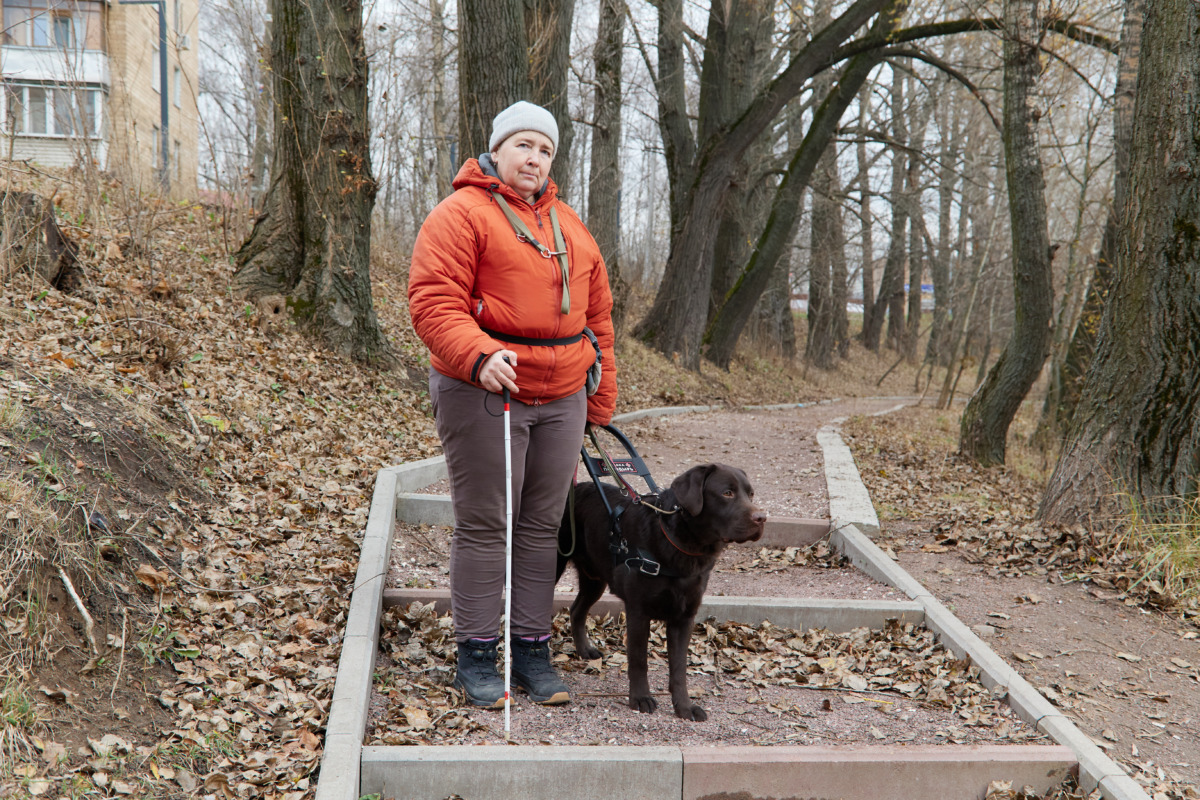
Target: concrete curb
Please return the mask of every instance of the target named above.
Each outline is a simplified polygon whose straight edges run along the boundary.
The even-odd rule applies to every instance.
[[[1070,748],[1039,746],[933,746],[852,746],[683,748],[683,800],[697,800],[740,797],[747,786],[754,786],[754,795],[784,798],[835,797],[841,800],[886,800],[890,798],[960,798],[982,797],[992,779],[1009,780],[1016,787],[1032,785],[1041,793],[1064,780],[1076,762]]]
[[[714,596],[704,599],[697,617],[698,621],[711,618],[756,626],[765,620],[777,626],[797,629],[824,628],[836,633],[843,633],[862,627],[881,629],[891,620],[918,625],[925,623],[924,609],[919,603],[910,601],[797,599],[726,596]],[[389,589],[384,594],[383,607],[405,606],[413,602],[434,603],[438,614],[450,611],[449,589]],[[592,608],[591,614],[597,616],[608,614],[616,616],[624,611],[622,600],[607,592]],[[574,594],[561,592],[554,595],[555,610],[567,609],[574,599]]]
[[[1106,800],[1149,800],[1147,793],[1054,706],[926,589],[893,561],[864,534],[853,526],[843,526],[831,533],[831,544],[867,573],[905,593],[924,608],[926,625],[937,633],[943,644],[960,658],[967,657],[980,669],[982,683],[990,689],[998,687],[1007,692],[1006,701],[1022,719],[1073,751],[1079,763],[1079,782],[1084,791],[1089,793],[1098,787]]]
[[[1015,786],[1031,785],[1041,793],[1062,781],[1075,762],[1070,748],[1055,746],[935,746],[733,747],[446,746],[366,747],[362,749],[362,792],[416,800],[440,800],[454,793],[475,800],[561,800],[569,786],[569,800],[663,800],[670,797],[685,800],[731,800],[752,787],[754,796],[795,797],[837,797],[843,800],[943,800],[947,798],[982,798],[991,779],[1011,780]]]
[[[360,560],[347,617],[347,623],[326,728],[326,738],[320,773],[321,779],[315,791],[315,800],[358,800],[362,749],[379,635],[379,620],[383,604],[384,586],[394,530],[397,488],[401,477],[419,473],[422,468],[391,467],[380,470],[376,480],[365,533],[360,551]]]
[[[383,797],[410,800],[442,800],[452,794],[475,800],[609,800],[616,798],[635,800],[660,800],[681,797],[683,778],[683,755],[678,747],[503,746],[460,746],[363,747],[362,755],[362,793],[380,793]]]
[[[850,451],[834,428],[826,426],[817,432],[817,441],[822,448],[832,528],[839,528],[850,524],[869,535],[876,535],[879,531],[879,521],[865,486],[862,482]]]

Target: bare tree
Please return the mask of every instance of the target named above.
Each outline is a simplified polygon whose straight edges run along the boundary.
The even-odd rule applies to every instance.
[[[270,0],[272,24],[270,63],[275,101],[271,179],[264,211],[236,255],[235,285],[253,298],[282,294],[294,318],[335,351],[362,359],[374,360],[390,356],[390,348],[378,326],[372,304],[369,271],[371,216],[376,187],[371,171],[367,109],[368,72],[362,25],[362,8],[359,2],[301,4],[282,0]]]
[[[1130,501],[1152,516],[1187,502],[1195,494],[1200,461],[1200,301],[1200,232],[1195,221],[1200,218],[1200,147],[1193,133],[1200,114],[1200,100],[1195,92],[1180,92],[1179,87],[1200,83],[1200,8],[1180,0],[1147,0],[1138,73],[1129,168],[1128,212],[1118,229],[1115,282],[1097,335],[1097,346],[1063,450],[1047,488],[1039,514],[1042,520],[1068,522],[1107,521]]]
[[[984,466],[1004,463],[1008,427],[1041,368],[1049,350],[1053,290],[1051,279],[1043,171],[1035,131],[1034,87],[1039,68],[1039,42],[1042,30],[1036,0],[1004,0],[1004,119],[1005,161],[1013,244],[1014,328],[1006,348],[964,410],[960,425],[960,453]]]

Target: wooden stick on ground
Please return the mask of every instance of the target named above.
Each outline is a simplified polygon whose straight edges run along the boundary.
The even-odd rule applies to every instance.
[[[85,632],[93,653],[93,655],[98,655],[98,648],[95,641],[94,632],[95,624],[93,619],[87,610],[66,573],[60,565],[58,568],[58,574],[65,587],[85,621]]]

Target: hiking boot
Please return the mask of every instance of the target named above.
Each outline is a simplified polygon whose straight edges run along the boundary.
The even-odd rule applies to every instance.
[[[468,702],[476,706],[497,709],[504,707],[504,683],[496,668],[497,650],[497,640],[470,639],[457,645],[458,659],[457,671],[452,685],[463,692]]]
[[[566,704],[570,699],[568,688],[551,665],[549,642],[515,638],[512,643],[513,647],[511,676],[514,684],[525,691],[535,703],[546,705]]]

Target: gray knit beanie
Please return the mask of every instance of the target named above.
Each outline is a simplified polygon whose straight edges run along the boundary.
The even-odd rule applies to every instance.
[[[502,111],[494,118],[492,132],[489,142],[489,151],[494,151],[508,137],[518,132],[528,130],[540,133],[549,137],[556,152],[558,146],[559,132],[555,117],[545,108],[526,101],[518,101]]]

